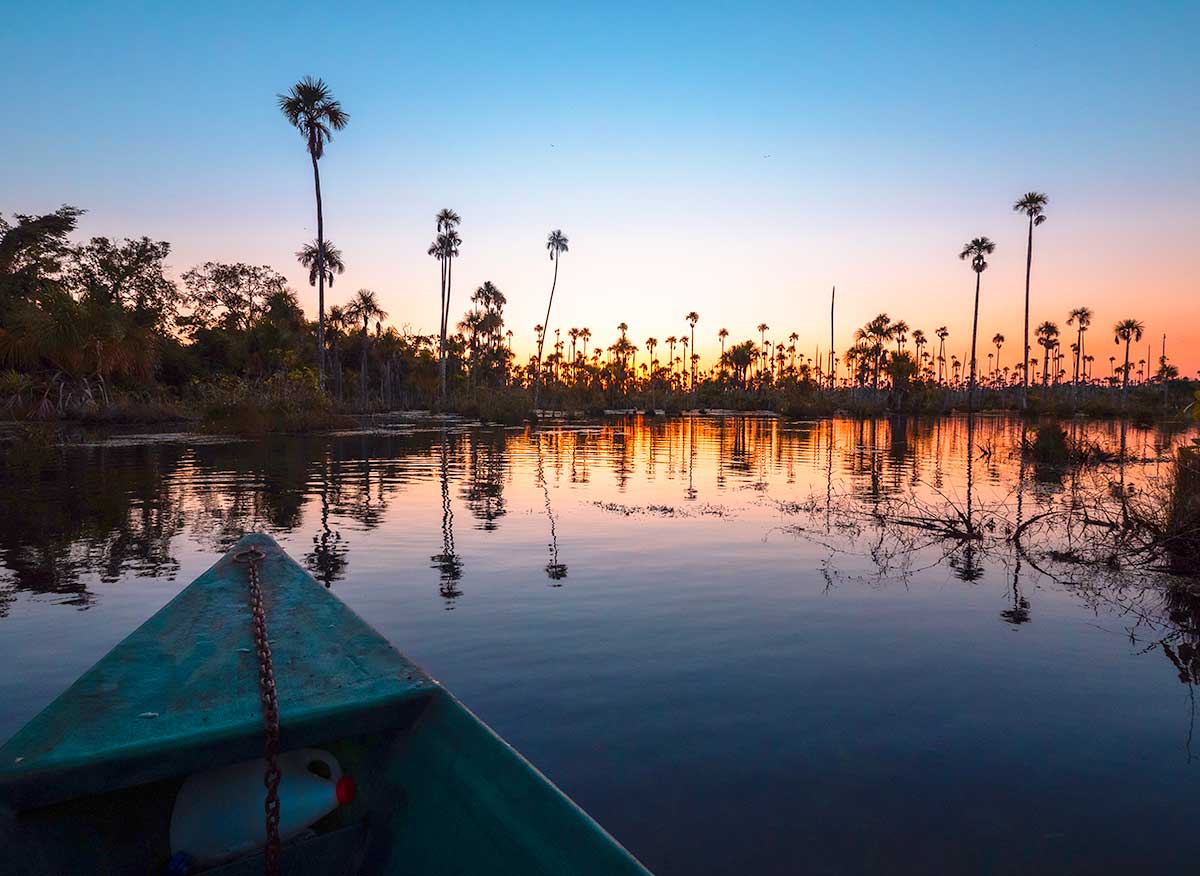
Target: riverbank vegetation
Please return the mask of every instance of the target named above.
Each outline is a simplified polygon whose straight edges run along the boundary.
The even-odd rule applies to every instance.
[[[307,318],[282,274],[268,266],[212,261],[188,268],[174,281],[168,271],[169,243],[145,237],[121,241],[99,236],[78,244],[71,239],[82,210],[66,206],[50,214],[0,219],[0,407],[8,419],[74,419],[99,423],[192,419],[238,430],[326,428],[345,413],[402,409],[455,410],[499,422],[519,422],[539,408],[590,414],[612,409],[679,411],[689,409],[767,410],[793,416],[963,411],[971,400],[969,364],[947,350],[948,332],[940,327],[929,334],[883,313],[855,331],[850,349],[831,359],[797,350],[795,330],[774,342],[764,322],[757,338],[731,343],[724,328],[716,333],[723,352],[711,363],[692,352],[698,314],[687,314],[685,333],[635,342],[625,322],[602,340],[588,327],[551,331],[533,327],[542,356],[518,362],[505,314],[506,295],[489,281],[472,292],[461,317],[442,339],[396,328],[371,290],[357,290],[329,308],[325,321],[326,387],[321,390],[311,351],[320,327]],[[1025,407],[1034,414],[1159,417],[1181,410],[1193,388],[1162,355],[1155,369],[1143,357],[1096,374],[1094,353],[1070,358],[1059,350],[1055,326],[1045,320],[1038,328],[1042,357],[1027,364],[1034,381]],[[1019,409],[1023,402],[1022,368],[1001,362],[1005,339],[997,333],[973,394],[975,409]],[[1128,350],[1137,332],[1127,320],[1114,329],[1120,353]],[[326,280],[333,280],[342,255],[330,246]],[[1083,318],[1075,311],[1076,351],[1083,348]]]

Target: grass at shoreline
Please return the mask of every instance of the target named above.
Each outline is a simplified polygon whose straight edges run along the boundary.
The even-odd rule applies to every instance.
[[[434,399],[412,400],[426,403],[387,407],[375,403],[368,411],[338,401],[329,393],[318,390],[308,378],[282,376],[259,381],[229,380],[189,386],[175,397],[165,392],[120,395],[103,405],[95,401],[58,408],[45,404],[6,405],[3,418],[15,423],[61,423],[92,427],[192,424],[209,433],[246,436],[327,431],[354,427],[354,415],[426,410],[510,425],[537,421],[530,390],[513,386],[459,388],[443,406]],[[935,385],[915,384],[902,394],[866,388],[826,390],[802,383],[751,391],[705,382],[693,392],[675,390],[620,393],[583,387],[549,387],[543,392],[541,416],[599,417],[616,410],[672,415],[691,412],[768,413],[791,418],[910,416],[940,416],[967,412],[966,392]],[[1179,380],[1164,389],[1158,385],[1132,387],[1124,399],[1118,391],[1087,389],[1077,398],[1069,385],[1031,391],[1026,417],[1033,419],[1082,417],[1100,419],[1121,419],[1144,424],[1178,420],[1193,391],[1193,382]],[[976,413],[1020,413],[1016,390],[980,390],[975,403]]]

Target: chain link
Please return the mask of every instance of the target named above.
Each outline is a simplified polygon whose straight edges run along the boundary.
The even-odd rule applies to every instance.
[[[259,685],[265,735],[265,757],[267,764],[264,779],[266,794],[264,806],[266,827],[265,870],[267,876],[280,876],[280,842],[279,835],[280,805],[278,791],[281,775],[277,760],[279,749],[279,718],[277,694],[260,577],[260,563],[267,555],[255,546],[235,554],[235,561],[246,565],[254,641],[259,665]]]

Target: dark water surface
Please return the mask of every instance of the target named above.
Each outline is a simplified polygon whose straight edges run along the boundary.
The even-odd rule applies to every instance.
[[[1152,498],[1177,435],[1128,427],[1125,461],[1062,474],[1026,466],[1015,451],[1022,425],[1005,418],[875,421],[699,417],[548,426],[540,431],[401,420],[359,434],[226,443],[196,436],[110,438],[79,447],[5,450],[0,471],[0,736],[6,737],[197,575],[246,530],[264,529],[401,649],[426,668],[660,874],[731,873],[1187,872],[1200,857],[1200,741],[1194,741],[1194,688],[1186,656],[1196,645],[1200,607],[1178,580],[1052,564],[1047,544],[1074,551],[1065,510],[1126,495]],[[987,537],[967,543],[918,522],[940,515],[954,527],[966,509]],[[1038,514],[1041,552],[1022,557],[1006,534]],[[1072,427],[1072,432],[1111,450],[1122,442],[1116,423]]]

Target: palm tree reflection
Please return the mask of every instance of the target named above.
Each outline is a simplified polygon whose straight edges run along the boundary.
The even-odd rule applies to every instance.
[[[330,527],[330,470],[329,453],[327,449],[322,461],[320,489],[319,493],[321,530],[312,537],[313,548],[306,557],[306,565],[309,570],[326,588],[330,588],[333,582],[343,577],[348,563],[347,557],[348,545],[344,544],[341,532]]]
[[[949,563],[957,578],[965,582],[973,582],[983,577],[984,571],[978,544],[979,535],[974,518],[973,491],[974,484],[973,465],[975,450],[975,430],[974,413],[969,411],[967,415],[966,484],[965,532],[960,544],[961,549],[950,556]]]
[[[1020,588],[1020,578],[1022,559],[1020,546],[1014,543],[1014,568],[1011,588],[1012,606],[1000,612],[1001,616],[1009,624],[1018,625],[1031,621],[1030,603],[1022,594]],[[1019,457],[1016,508],[1015,529],[1019,531],[1024,521],[1024,509],[1023,504],[1025,480],[1025,454],[1020,452]],[[1025,447],[1027,440],[1027,427],[1023,421],[1020,447]]]
[[[544,505],[550,528],[549,559],[544,568],[548,578],[553,582],[560,582],[567,577],[568,567],[559,561],[556,522],[556,518],[552,510],[548,488],[544,474],[544,463],[542,445],[542,434],[538,432],[535,436],[537,453],[536,458],[537,467],[536,471],[538,483],[543,493]],[[551,586],[562,586],[561,583],[555,583]]]
[[[447,602],[446,609],[453,609],[455,600],[463,594],[458,585],[463,573],[463,562],[455,552],[453,525],[454,521],[450,498],[449,483],[449,464],[448,435],[443,430],[440,448],[440,479],[442,506],[442,552],[430,557],[433,568],[439,571],[440,577],[439,589],[442,596]]]

